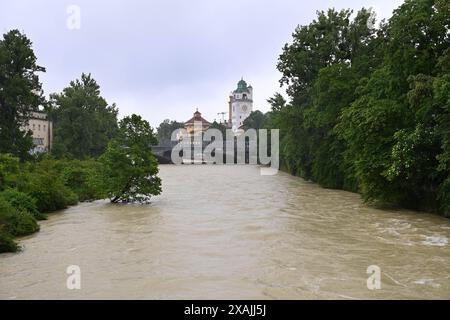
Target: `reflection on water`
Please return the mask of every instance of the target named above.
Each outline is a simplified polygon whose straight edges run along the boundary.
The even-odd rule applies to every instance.
[[[363,206],[358,195],[342,191],[327,190],[284,173],[273,176],[260,176],[258,167],[249,166],[167,166],[161,167],[164,194],[154,198],[152,205],[112,205],[105,201],[83,204],[53,215],[41,224],[41,232],[20,241],[25,250],[18,254],[4,254],[0,256],[0,299],[7,299],[61,299],[115,298],[124,299],[335,299],[450,298],[450,221],[434,215],[405,211],[381,211]],[[79,265],[81,269],[81,290],[67,290],[66,285],[66,268],[70,265]],[[381,290],[368,291],[366,270],[371,264],[381,267]]]

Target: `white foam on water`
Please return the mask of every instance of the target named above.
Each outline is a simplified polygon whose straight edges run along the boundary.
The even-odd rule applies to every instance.
[[[441,285],[437,283],[434,282],[434,279],[420,279],[413,282],[416,284],[423,285],[427,285],[432,287],[435,288],[439,288]]]
[[[287,270],[294,271],[298,269],[294,267],[288,267]]]
[[[422,240],[422,244],[432,246],[446,246],[448,243],[448,238],[444,236],[426,236],[426,238],[423,242]]]

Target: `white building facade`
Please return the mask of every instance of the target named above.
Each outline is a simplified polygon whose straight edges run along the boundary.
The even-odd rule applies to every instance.
[[[25,131],[32,130],[32,134],[34,146],[33,150],[29,151],[33,154],[45,152],[50,152],[53,142],[53,126],[52,121],[49,120],[47,114],[43,112],[32,112],[31,116],[27,124],[24,128]]]
[[[240,131],[245,119],[248,117],[253,110],[253,90],[252,86],[248,86],[246,82],[242,78],[238,83],[237,89],[231,92],[229,102],[229,120],[228,122],[234,132],[237,133]]]

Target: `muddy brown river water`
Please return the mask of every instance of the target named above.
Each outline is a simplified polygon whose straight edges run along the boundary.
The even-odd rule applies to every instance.
[[[384,211],[364,206],[358,194],[324,189],[282,172],[273,176],[261,176],[257,166],[167,166],[160,166],[164,192],[149,205],[113,205],[105,201],[85,203],[51,215],[48,220],[41,223],[41,232],[20,240],[23,250],[20,254],[0,254],[0,299],[258,299],[450,299],[450,220],[431,214],[406,211]],[[81,290],[69,290],[66,285],[68,265],[78,265],[81,271]],[[369,290],[367,286],[367,267],[377,265],[381,271],[381,290]]]

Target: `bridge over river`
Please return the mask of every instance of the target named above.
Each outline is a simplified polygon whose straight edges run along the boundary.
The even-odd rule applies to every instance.
[[[165,141],[157,145],[151,146],[153,153],[157,159],[160,164],[173,164],[171,157],[173,148],[180,142],[177,141]],[[226,161],[226,157],[232,157],[233,161],[236,162],[238,154],[246,158],[248,164],[249,150],[249,145],[247,140],[243,149],[237,149],[237,146],[235,146],[234,151],[227,151],[225,143],[224,143],[223,147],[215,151],[218,157],[222,156],[224,164]],[[202,154],[195,154],[194,144],[192,143],[187,146],[191,148],[191,159],[183,159],[184,163],[198,162],[207,163],[202,158]],[[201,150],[203,151],[211,142],[207,141],[203,141]]]
[[[160,164],[169,164],[173,163],[171,159],[171,157],[172,149],[176,146],[178,142],[167,142],[157,145],[151,146],[153,153],[157,159]]]

